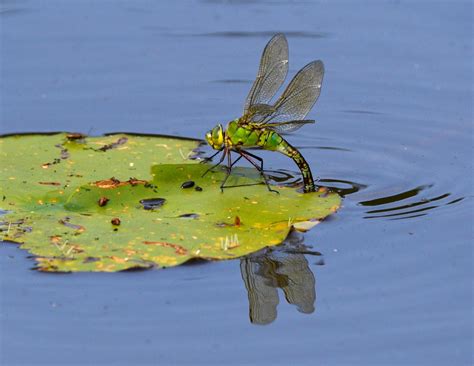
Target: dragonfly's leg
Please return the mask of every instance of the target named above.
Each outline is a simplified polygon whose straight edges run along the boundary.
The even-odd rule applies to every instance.
[[[260,167],[256,166],[254,162],[248,159],[252,164],[259,172],[263,174],[263,159],[258,156],[251,153],[247,151],[243,151],[241,152],[259,161],[260,163]]]
[[[227,148],[226,150],[225,148],[224,151],[218,163],[212,166],[203,173],[202,176],[203,177],[210,171],[214,169],[216,167],[222,163],[225,157],[228,152]],[[210,158],[212,158],[213,157],[221,151],[223,150],[221,149],[215,154]]]
[[[228,157],[228,164],[226,168],[227,168],[227,173],[225,178],[221,184],[220,189],[221,187],[221,192],[223,192],[223,189],[229,187],[225,187],[225,184],[230,175],[232,168],[242,157],[242,155],[241,155],[233,162],[231,162],[231,154],[229,150]]]
[[[263,171],[263,159],[257,156],[246,151],[239,151],[239,153],[255,167],[260,173],[266,185],[268,190],[271,192],[279,193],[278,191],[271,189],[266,177]],[[253,161],[250,157],[254,158],[260,162],[260,167]]]
[[[243,157],[241,155],[231,164],[231,168]]]
[[[211,160],[225,148],[222,148],[220,149],[215,153],[212,156],[204,158],[203,159],[200,163],[206,163],[210,161],[213,161]]]

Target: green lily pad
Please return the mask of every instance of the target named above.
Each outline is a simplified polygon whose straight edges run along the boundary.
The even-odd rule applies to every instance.
[[[225,259],[236,258],[282,242],[293,227],[303,231],[307,230],[340,206],[340,196],[325,191],[303,194],[291,187],[276,187],[280,194],[268,191],[257,171],[250,168],[234,168],[226,185],[233,186],[221,192],[220,185],[225,176],[225,169],[220,167],[202,176],[209,166],[190,159],[201,142],[160,136],[142,136],[121,134],[99,137],[88,137],[76,135],[55,134],[51,135],[38,135],[6,136],[0,139],[0,159],[2,170],[0,196],[3,200],[0,206],[5,212],[0,223],[4,240],[18,242],[35,257],[39,270],[63,272],[76,271],[115,271],[139,268],[176,266],[192,259]]]

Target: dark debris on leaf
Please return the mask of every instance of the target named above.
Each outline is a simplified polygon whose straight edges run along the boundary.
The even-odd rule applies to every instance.
[[[118,218],[113,218],[111,221],[112,225],[119,226],[121,224],[121,220]]]
[[[105,206],[108,202],[110,200],[106,197],[101,197],[98,201],[98,205],[101,207]]]
[[[101,151],[105,152],[111,149],[117,148],[119,146],[124,144],[128,142],[128,138],[127,137],[123,137],[121,138],[120,138],[115,142],[108,144],[105,145],[100,148],[96,149],[96,151]]]
[[[83,263],[87,263],[96,262],[100,260],[100,258],[92,257],[86,257],[83,261]]]
[[[179,216],[179,218],[194,219],[195,219],[199,218],[199,214],[193,213],[189,213],[187,214],[183,214]]]
[[[182,183],[181,188],[185,189],[194,187],[195,183],[194,181],[186,181]]]
[[[166,199],[162,198],[152,198],[148,199],[144,199],[139,201],[145,210],[153,210],[158,208],[162,206],[166,201]]]

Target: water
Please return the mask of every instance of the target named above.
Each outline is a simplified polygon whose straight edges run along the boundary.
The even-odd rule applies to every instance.
[[[235,261],[189,265],[167,270],[126,273],[54,275],[29,270],[34,262],[12,244],[1,245],[1,359],[4,364],[228,364],[369,365],[392,364],[463,365],[472,364],[472,224],[473,214],[472,85],[472,3],[465,1],[368,1],[364,4],[348,2],[261,1],[103,2],[21,1],[3,0],[0,4],[1,44],[1,133],[64,130],[95,134],[120,131],[199,137],[216,124],[238,117],[256,71],[261,51],[273,32],[286,32],[290,46],[290,76],[312,59],[322,59],[327,67],[321,97],[310,116],[319,122],[294,133],[288,140],[299,147],[323,185],[337,188],[345,197],[342,209],[303,237],[311,252],[304,256],[281,249]],[[291,160],[274,153],[265,153],[265,165],[279,176],[298,173]],[[300,283],[302,287],[289,287],[288,283]]]

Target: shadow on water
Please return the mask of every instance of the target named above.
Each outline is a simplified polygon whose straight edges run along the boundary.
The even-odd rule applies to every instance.
[[[319,252],[310,251],[303,243],[303,235],[293,231],[281,245],[265,249],[241,259],[240,264],[241,275],[248,293],[249,309],[249,316],[251,323],[263,325],[273,322],[277,317],[277,307],[279,303],[278,289],[282,290],[288,303],[296,306],[298,311],[305,314],[310,314],[314,312],[316,299],[315,278],[309,266],[305,255],[322,256]],[[316,264],[323,265],[324,261],[320,259]]]

